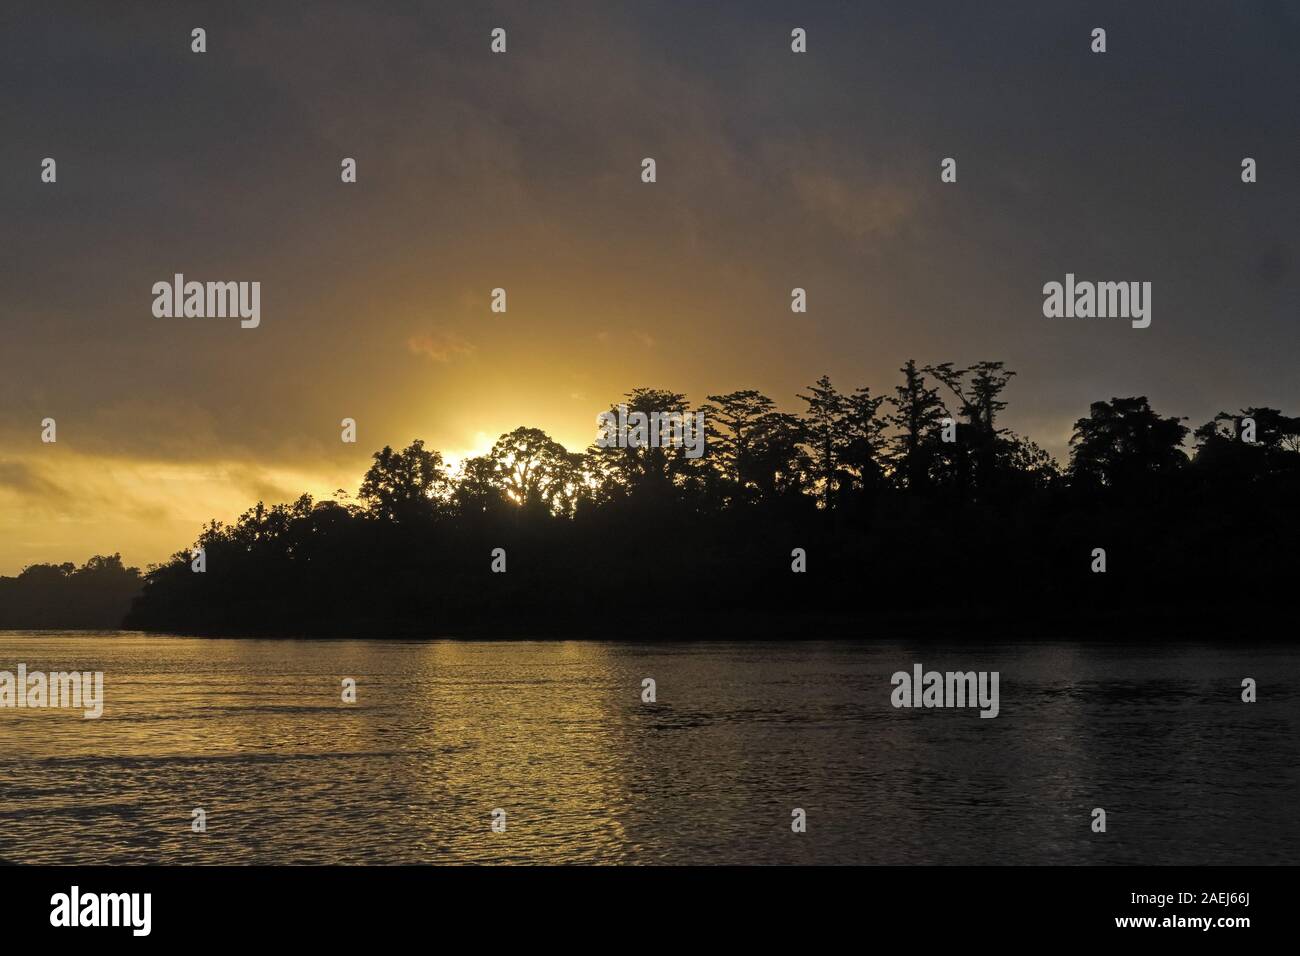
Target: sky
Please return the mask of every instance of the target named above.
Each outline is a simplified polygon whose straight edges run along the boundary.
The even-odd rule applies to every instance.
[[[1220,411],[1261,404],[1300,414],[1297,225],[1300,220],[1300,7],[1294,3],[838,2],[256,3],[76,4],[6,2],[0,21],[0,573],[112,551],[141,567],[188,547],[207,519],[231,520],[253,503],[355,490],[374,450],[420,438],[453,461],[482,451],[516,425],[538,426],[575,451],[594,440],[596,414],[639,385],[704,396],[752,387],[797,412],[796,394],[825,372],[840,387],[892,391],[903,363],[1003,361],[1015,372],[1002,422],[1064,459],[1072,424],[1093,401],[1138,394],[1194,427]],[[1151,281],[1152,323],[1043,317],[1043,285],[1069,274],[1097,281]],[[198,281],[260,281],[262,320],[154,317],[152,286],[179,273]],[[790,312],[793,287],[807,289],[808,313]],[[358,443],[340,442],[342,418],[357,420]],[[807,30],[807,54],[790,52],[792,28]],[[507,53],[490,53],[492,28],[507,30]],[[342,158],[357,159],[357,183],[340,182]],[[1258,182],[1241,183],[1241,159],[1257,160]],[[942,158],[957,160],[957,183],[940,182]],[[207,30],[207,52],[190,52],[192,28]],[[1107,29],[1107,52],[1090,52],[1093,28]],[[57,443],[41,442],[43,418],[57,420]],[[656,159],[657,182],[641,182],[642,158]],[[506,313],[488,308],[495,287],[507,289]],[[43,158],[57,160],[57,182],[41,182]]]

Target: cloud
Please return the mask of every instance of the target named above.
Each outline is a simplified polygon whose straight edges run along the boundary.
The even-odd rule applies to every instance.
[[[411,354],[424,355],[439,363],[448,363],[454,358],[472,354],[478,349],[475,345],[456,332],[445,330],[415,335],[408,339],[407,346]]]
[[[80,454],[50,445],[47,454],[0,460],[0,574],[9,574],[34,561],[85,560],[90,554],[120,551],[128,562],[143,566],[188,545],[210,518],[230,522],[258,500],[274,503],[290,502],[306,491],[318,499],[330,496],[335,488],[349,484],[350,467],[341,466],[328,473],[255,466],[243,461],[177,462]]]
[[[52,503],[63,503],[71,497],[70,492],[58,483],[39,473],[29,464],[18,461],[0,461],[0,490],[7,491],[19,496],[43,499]]]

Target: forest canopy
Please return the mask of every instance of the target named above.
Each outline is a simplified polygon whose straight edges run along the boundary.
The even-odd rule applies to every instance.
[[[570,451],[536,427],[518,427],[454,470],[420,440],[376,452],[355,496],[254,506],[231,524],[211,521],[191,549],[150,570],[127,625],[188,633],[307,635],[568,634],[605,637],[820,636],[826,628],[868,636],[863,627],[935,625],[978,634],[1141,622],[1239,623],[1274,606],[1232,597],[1231,582],[1265,582],[1295,564],[1300,420],[1263,406],[1221,413],[1194,431],[1137,395],[1095,402],[1075,424],[1067,464],[1000,424],[1014,373],[998,363],[920,365],[908,360],[892,391],[840,390],[824,375],[801,392],[792,411],[753,389],[709,395],[697,406],[672,390],[636,387],[610,411],[704,413],[706,452],[697,457],[668,441]]]

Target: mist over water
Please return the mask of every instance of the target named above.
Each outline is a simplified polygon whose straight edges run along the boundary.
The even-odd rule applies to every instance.
[[[207,640],[165,636],[0,632],[0,669],[104,671],[103,718],[85,721],[79,710],[0,710],[0,860],[18,863],[834,863],[1275,864],[1300,862],[1300,827],[1293,808],[1300,789],[1300,654],[1281,646],[1045,642],[977,647],[904,642],[631,644],[598,642],[431,642]],[[980,719],[978,709],[894,709],[889,676],[917,663],[929,670],[999,671],[1001,701],[997,719]],[[1259,703],[1240,702],[1241,678],[1259,682]],[[1107,809],[1107,833],[1090,832],[1092,808]],[[341,703],[341,681],[356,678],[358,703]],[[807,810],[807,833],[791,833],[791,809]],[[656,680],[657,704],[641,703],[641,681]],[[206,810],[208,832],[191,832],[191,811]],[[506,809],[507,832],[491,832],[491,812]]]

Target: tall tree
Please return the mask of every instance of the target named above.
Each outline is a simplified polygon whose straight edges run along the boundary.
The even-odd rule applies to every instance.
[[[489,455],[470,457],[462,462],[455,479],[452,500],[458,512],[463,515],[480,515],[500,511],[508,504],[496,464]]]
[[[656,388],[640,387],[627,392],[622,403],[611,407],[610,413],[618,417],[625,405],[627,415],[640,412],[659,421],[653,441],[637,442],[625,441],[620,446],[603,447],[596,445],[589,447],[584,466],[590,474],[604,476],[600,496],[606,499],[635,494],[652,498],[666,499],[679,493],[680,487],[699,466],[699,460],[690,458],[685,444],[674,442],[674,428],[667,416],[678,414],[684,417],[692,415],[683,394]]]
[[[754,390],[739,390],[721,395],[710,395],[704,411],[713,462],[730,488],[726,498],[734,504],[776,494],[783,494],[801,486],[804,469],[803,455],[799,446],[806,438],[800,419],[792,415],[777,411],[771,399]]]
[[[358,497],[376,517],[401,522],[431,515],[436,511],[436,499],[448,489],[448,483],[440,453],[425,449],[423,440],[416,440],[400,453],[387,446],[373,455],[373,463],[363,478]]]
[[[760,498],[775,499],[801,494],[806,484],[810,463],[803,447],[807,439],[803,421],[797,416],[788,413],[772,411],[762,417],[750,448],[744,470],[746,481],[756,489]]]
[[[847,442],[846,423],[848,401],[833,386],[828,376],[824,374],[808,389],[809,394],[796,396],[807,404],[802,420],[810,450],[812,477],[824,508],[830,508],[841,483],[841,467]]]
[[[1166,475],[1183,466],[1187,460],[1180,446],[1189,431],[1180,418],[1160,416],[1151,409],[1145,395],[1092,403],[1089,416],[1076,421],[1070,443],[1072,451],[1069,472],[1072,480],[1079,485],[1129,489],[1143,485],[1153,476]]]
[[[943,450],[954,465],[957,484],[966,493],[979,493],[992,484],[1001,464],[1005,464],[1001,439],[1007,430],[996,427],[995,418],[1007,405],[999,396],[1015,373],[1004,369],[1004,363],[983,361],[966,368],[955,368],[951,362],[928,366],[923,370],[941,382],[958,399],[960,415],[966,420],[957,430],[957,441]]]
[[[566,514],[570,513],[577,488],[581,455],[570,453],[539,428],[519,427],[499,438],[487,456],[493,465],[506,497],[526,508]]]
[[[1016,372],[1004,370],[1004,363],[984,361],[966,368],[954,368],[952,362],[925,367],[922,371],[933,376],[948,388],[960,402],[960,412],[967,420],[972,429],[990,438],[1001,431],[995,427],[996,414],[1006,408],[1006,403],[1000,400],[999,396]]]
[[[929,474],[937,441],[937,432],[946,413],[946,409],[936,389],[928,386],[923,372],[918,369],[914,360],[909,359],[900,370],[904,376],[903,384],[895,388],[895,395],[888,400],[895,410],[886,419],[899,430],[895,436],[892,456],[896,476],[902,485],[913,491],[924,489],[929,483]]]
[[[844,441],[840,458],[858,492],[870,493],[879,485],[884,476],[883,461],[886,450],[883,434],[887,423],[878,415],[886,396],[872,396],[868,387],[864,386],[845,398]]]

